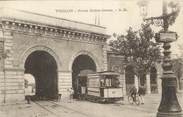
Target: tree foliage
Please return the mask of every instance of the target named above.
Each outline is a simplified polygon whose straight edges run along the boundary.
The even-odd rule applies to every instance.
[[[175,21],[180,12],[180,6],[179,2],[171,1],[171,3],[170,1],[168,5],[171,9],[171,14],[170,12],[169,16],[168,20],[169,19],[168,21],[169,25],[173,25],[171,24],[175,23]]]
[[[109,44],[112,48],[112,51],[116,52],[125,57],[125,62],[131,64],[129,65],[133,65],[135,73],[138,76],[145,74],[149,71],[151,67],[160,57],[160,50],[159,46],[154,40],[154,33],[150,26],[147,24],[142,24],[140,30],[136,31],[134,31],[131,27],[127,30],[127,34],[118,36],[117,35],[117,39],[115,40],[110,41]]]

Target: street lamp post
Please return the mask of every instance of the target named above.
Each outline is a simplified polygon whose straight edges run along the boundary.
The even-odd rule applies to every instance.
[[[145,19],[148,14],[147,10],[148,8],[148,1],[146,0],[142,0],[138,1],[137,5],[139,6],[140,10],[140,15],[142,16],[143,20]]]
[[[163,30],[156,34],[156,41],[160,43],[163,43],[164,53],[163,51],[164,57],[162,67],[163,68],[162,83],[162,95],[160,104],[158,109],[157,116],[158,117],[183,117],[183,115],[182,110],[177,98],[176,93],[176,84],[177,86],[176,77],[172,70],[172,66],[170,54],[171,54],[170,47],[172,46],[169,44],[177,39],[177,35],[176,32],[173,32],[168,30],[169,26],[172,22],[170,22],[171,18],[174,17],[176,12],[173,12],[169,14],[167,12],[167,2],[164,0],[163,3],[163,15],[158,17],[153,17],[145,19],[145,21],[149,21],[153,24],[164,27],[163,28]]]

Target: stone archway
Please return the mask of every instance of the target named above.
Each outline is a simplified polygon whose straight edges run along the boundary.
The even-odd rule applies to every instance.
[[[101,70],[99,64],[99,62],[95,56],[90,52],[83,50],[81,51],[77,52],[79,53],[74,54],[74,56],[72,56],[72,57],[69,64],[69,71],[72,71],[72,66],[74,61],[78,56],[82,55],[86,55],[90,57],[90,59],[91,57],[94,62],[95,62],[96,66],[96,71],[100,71]]]
[[[57,57],[57,54],[50,48],[44,45],[35,45],[31,47],[24,51],[25,52],[21,55],[23,56],[20,56],[18,60],[20,61],[18,62],[21,68],[24,69],[24,65],[27,58],[32,52],[37,51],[44,51],[48,53],[52,56],[53,56],[56,62],[58,69],[57,67],[58,72],[61,68],[61,66],[62,64],[60,59],[58,55]]]
[[[97,70],[97,66],[94,59],[89,54],[83,53],[85,54],[80,54],[77,56],[75,58],[72,64],[72,86],[74,90],[74,98],[78,98],[77,97],[80,91],[80,86],[79,88],[80,83],[78,79],[78,75],[85,72],[85,75],[89,73],[95,73]],[[84,85],[86,83],[85,81]]]
[[[158,87],[157,84],[158,86],[157,81],[158,81],[157,78],[157,71],[156,67],[151,67],[150,72],[150,85],[151,93],[157,93],[158,91]]]
[[[28,74],[26,73],[33,75],[35,79],[35,85],[36,93],[34,97],[36,97],[33,99],[56,99],[58,94],[58,82],[57,65],[55,60],[48,52],[42,51],[34,51],[28,56],[25,62],[24,68],[25,66],[25,72],[23,73]]]
[[[130,64],[126,66],[125,69],[125,76],[126,90],[127,94],[128,94],[130,90],[134,85],[135,87],[135,73],[133,65],[130,65]]]
[[[21,58],[20,65],[25,69],[24,73],[28,73],[32,74],[35,78],[36,84],[36,94],[35,99],[56,99],[59,91],[58,87],[58,80],[59,78],[58,73],[59,69],[60,71],[61,63],[59,58],[53,50],[45,46],[39,45],[36,46],[34,46],[26,50],[22,56],[19,58]]]

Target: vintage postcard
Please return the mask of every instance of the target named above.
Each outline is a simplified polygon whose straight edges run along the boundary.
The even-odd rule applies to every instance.
[[[183,17],[183,1],[179,0],[53,0],[55,1],[47,0],[24,0],[12,0],[10,1],[0,1],[0,116],[3,117],[120,117],[183,117],[182,106],[183,108]]]

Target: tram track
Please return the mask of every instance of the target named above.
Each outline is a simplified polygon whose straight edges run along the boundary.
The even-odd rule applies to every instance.
[[[72,111],[72,114],[74,112],[85,116],[88,117],[89,117],[89,115],[85,113],[81,112],[71,108],[64,106],[53,101],[49,101],[49,102],[54,104],[58,106],[67,110]]]
[[[48,112],[56,117],[61,117],[59,115],[49,109],[48,108],[47,106],[43,105],[39,102],[37,101],[33,101],[33,103],[37,105],[47,112]]]
[[[64,115],[66,116],[68,113],[68,115],[71,114],[78,114],[83,116],[84,117],[92,117],[87,114],[71,108],[65,106],[57,103],[53,101],[34,101],[34,103],[43,109],[56,117],[60,117]],[[53,108],[56,107],[58,108]]]

